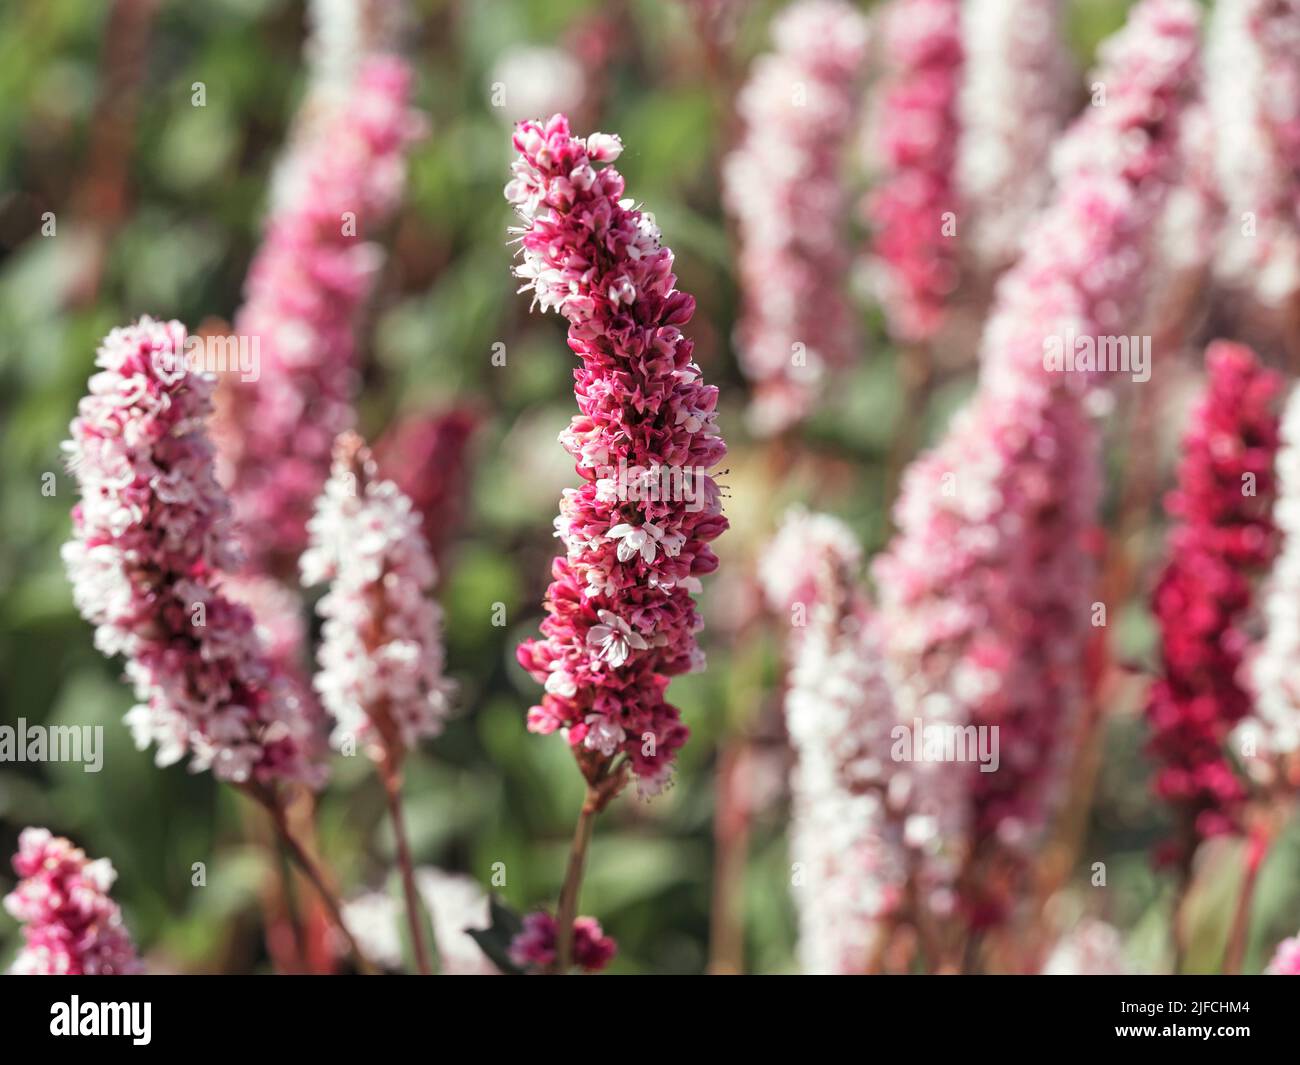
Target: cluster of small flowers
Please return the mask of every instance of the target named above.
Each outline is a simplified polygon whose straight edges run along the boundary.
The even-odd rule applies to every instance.
[[[439,734],[449,710],[450,683],[444,678],[440,607],[427,597],[437,573],[423,535],[421,517],[392,482],[376,479],[375,463],[357,435],[345,432],[336,443],[332,472],[308,525],[310,544],[299,561],[304,585],[331,582],[329,591],[316,606],[323,623],[315,687],[336,722],[332,740],[339,747],[365,740],[370,756],[396,761],[421,739]]]
[[[305,523],[328,472],[333,439],[352,424],[355,383],[355,318],[369,293],[381,261],[380,248],[363,240],[383,223],[398,202],[404,178],[406,148],[421,131],[419,116],[407,106],[413,74],[403,60],[382,54],[365,59],[344,102],[302,131],[285,164],[287,177],[279,182],[278,207],[268,218],[264,241],[248,275],[244,304],[235,321],[235,332],[259,342],[259,380],[231,383],[219,430],[223,482],[230,485],[240,526],[258,531],[248,544],[250,570],[287,578],[306,539]]]
[[[1215,266],[1221,278],[1249,288],[1263,304],[1282,305],[1300,290],[1300,197],[1295,176],[1300,170],[1300,74],[1294,61],[1300,50],[1300,3],[1295,0],[1242,0],[1215,5],[1206,51],[1207,96],[1214,120],[1216,170],[1229,215]]]
[[[1026,236],[1023,257],[999,284],[996,306],[983,338],[979,389],[938,448],[920,458],[906,474],[895,513],[899,534],[876,564],[888,668],[900,718],[1000,727],[1001,767],[995,774],[944,772],[917,779],[947,790],[934,805],[939,847],[977,853],[986,843],[1023,852],[1045,820],[1060,785],[1063,740],[1080,695],[1093,585],[1089,543],[1099,491],[1097,434],[1082,400],[1095,383],[1088,374],[1050,373],[1044,368],[1044,342],[1054,336],[1099,336],[1134,318],[1140,306],[1140,279],[1164,196],[1175,178],[1180,118],[1197,85],[1197,9],[1187,0],[1145,0],[1132,11],[1127,27],[1103,47],[1100,81],[1108,87],[1108,102],[1078,120],[1054,159],[1059,184],[1053,203]],[[1001,908],[993,901],[967,900],[973,922],[998,921]]]
[[[302,724],[300,735],[304,761],[323,767],[328,765],[330,721],[312,686],[306,652],[308,635],[303,600],[298,590],[268,576],[242,572],[224,579],[222,590],[232,600],[246,607],[253,616],[255,633],[279,681],[286,686]]]
[[[258,640],[250,611],[224,594],[220,577],[239,563],[228,520],[231,505],[213,475],[213,450],[203,425],[211,410],[212,375],[188,369],[184,325],[143,318],[131,326],[112,330],[99,347],[89,395],[82,399],[65,450],[83,498],[73,510],[74,537],[62,550],[78,610],[96,627],[95,646],[106,655],[123,654],[140,702],[126,717],[141,749],[156,742],[158,765],[172,764],[189,753],[193,770],[211,769],[220,779],[237,782],[285,779],[321,784],[325,769],[310,762],[311,724]]]
[[[867,200],[866,215],[874,230],[875,281],[893,332],[903,341],[927,341],[942,324],[944,301],[957,284],[957,243],[952,225],[956,216],[955,162],[959,135],[958,101],[962,74],[961,14],[959,0],[895,0],[883,13],[884,51],[894,66],[873,122],[872,161],[881,160],[882,174]]]
[[[1155,791],[1179,813],[1181,832],[1163,849],[1165,858],[1185,861],[1199,839],[1233,831],[1245,789],[1223,748],[1230,731],[1251,711],[1251,698],[1238,676],[1250,637],[1241,628],[1252,602],[1252,576],[1265,570],[1276,552],[1277,536],[1271,515],[1275,489],[1273,464],[1280,438],[1275,403],[1282,384],[1278,374],[1261,367],[1248,347],[1219,341],[1206,352],[1208,383],[1183,439],[1177,489],[1166,500],[1166,510],[1177,523],[1169,536],[1168,560],[1153,594],[1152,608],[1160,627],[1162,671],[1151,692],[1146,712],[1151,734],[1149,750],[1158,765]]]
[[[543,970],[555,963],[558,935],[557,921],[550,913],[537,911],[523,917],[523,928],[512,941],[509,948],[510,959],[521,968]],[[589,973],[604,969],[612,959],[617,949],[615,941],[604,934],[598,921],[591,917],[577,917],[573,924],[573,956],[576,965]]]
[[[857,582],[862,553],[851,531],[835,518],[796,510],[790,513],[760,562],[760,578],[772,610],[789,614],[791,625],[790,668],[785,704],[787,729],[798,760],[792,777],[793,817],[790,858],[799,870],[794,891],[800,918],[799,952],[805,973],[847,974],[865,972],[881,931],[881,922],[900,902],[908,872],[904,856],[904,820],[909,783],[900,765],[887,759],[894,710],[884,676],[876,624]]]
[[[672,253],[662,246],[654,220],[623,198],[624,180],[609,163],[622,151],[617,138],[599,134],[574,138],[564,115],[520,124],[513,138],[518,158],[506,194],[523,219],[519,276],[543,310],[555,309],[569,321],[569,344],[583,362],[575,374],[579,413],[560,437],[585,483],[565,493],[555,527],[567,550],[553,565],[542,638],[519,646],[519,662],[547,689],[541,704],[528,712],[529,729],[543,734],[567,727],[569,742],[606,759],[622,751],[644,795],[665,785],[675,753],[688,735],[677,710],[663,699],[670,676],[704,666],[696,635],[702,624],[691,594],[718,563],[708,544],[727,527],[716,482],[706,474],[726,452],[715,428],[717,389],[704,384],[682,328],[694,311],[694,299],[675,288]],[[661,498],[674,493],[623,493],[611,486],[608,469],[686,471],[701,486],[698,500]]]
[[[1185,172],[1188,120],[1195,120],[1201,85],[1198,39],[1199,10],[1186,0],[1147,0],[1132,9],[1125,28],[1100,46],[1099,68],[1089,80],[1104,94],[1069,127],[1052,152],[1051,167],[1056,190],[1049,208],[1036,220],[1024,243],[1022,257],[997,290],[997,306],[983,337],[982,362],[991,386],[1014,391],[1025,389],[1027,378],[1042,378],[1044,341],[1070,327],[1074,336],[1100,337],[1129,332],[1148,290],[1147,269],[1155,253],[1159,221]],[[1065,382],[1086,391],[1096,386],[1088,374],[1058,374],[1047,384]],[[1031,304],[1046,316],[1025,330],[1026,310]],[[1068,278],[1071,284],[1062,292],[1061,279]]]
[[[1250,684],[1254,697],[1252,713],[1237,730],[1243,747],[1262,755],[1294,752],[1300,748],[1300,611],[1296,608],[1300,600],[1300,389],[1292,389],[1284,410],[1279,433],[1280,445],[1275,466],[1277,497],[1272,517],[1281,539],[1275,563],[1270,571],[1264,601],[1265,635],[1250,663]]]
[[[24,943],[9,971],[17,975],[123,975],[143,971],[117,905],[108,894],[117,875],[108,859],[91,860],[67,839],[53,836],[47,829],[30,827],[21,832],[13,866],[21,881],[4,900],[5,911],[24,924]]]
[[[957,188],[966,218],[962,242],[985,269],[998,270],[1014,260],[1027,227],[1051,190],[1048,164],[1051,148],[1071,111],[1075,70],[1062,29],[1064,7],[1056,0],[974,0],[962,6],[963,73],[959,101],[960,137],[956,167]]]
[[[857,350],[856,329],[844,282],[851,257],[842,222],[848,200],[842,148],[858,115],[858,88],[868,39],[866,19],[846,0],[798,0],[775,18],[772,30],[775,52],[758,58],[736,108],[746,127],[742,140],[723,165],[724,195],[739,228],[738,266],[742,293],[742,309],[736,337],[741,369],[755,383],[750,418],[757,432],[782,431],[808,413],[825,369],[848,365]]]

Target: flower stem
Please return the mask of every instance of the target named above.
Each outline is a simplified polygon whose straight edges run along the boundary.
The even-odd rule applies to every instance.
[[[360,970],[367,974],[374,974],[378,970],[365,955],[344,922],[341,906],[318,864],[302,845],[290,828],[283,805],[275,795],[256,787],[242,789],[266,809],[279,837],[293,861],[312,884],[322,900],[334,925],[346,942]]]
[[[573,965],[573,925],[576,917],[587,852],[591,841],[595,818],[601,806],[599,791],[589,784],[575,829],[564,880],[557,905],[557,949],[554,973],[567,974]]]
[[[1240,973],[1246,950],[1252,905],[1259,872],[1271,844],[1271,834],[1266,830],[1256,830],[1246,842],[1243,878],[1225,953],[1222,973],[1235,976]]]
[[[388,804],[396,841],[398,862],[403,885],[406,911],[411,935],[412,947],[420,975],[432,975],[432,967],[424,935],[422,907],[414,876],[414,868],[407,837],[401,801],[401,775],[390,766],[385,766],[380,774]]]
[[[715,975],[738,975],[744,970],[744,949],[741,905],[749,844],[749,798],[745,791],[745,762],[748,750],[748,738],[742,733],[733,736],[722,745],[718,756],[717,797],[714,825],[715,855],[713,896],[711,901],[709,973]]]
[[[1192,865],[1192,857],[1190,853],[1180,864],[1172,909],[1171,934],[1173,949],[1173,973],[1180,976],[1184,973],[1188,958],[1189,949],[1189,934],[1186,924],[1187,916],[1184,912],[1194,879],[1194,871]]]

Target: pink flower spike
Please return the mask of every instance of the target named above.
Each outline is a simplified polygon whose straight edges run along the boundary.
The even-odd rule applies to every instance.
[[[185,327],[176,321],[161,323],[144,316],[134,325],[111,331],[98,349],[89,395],[81,400],[65,449],[82,498],[73,511],[74,537],[62,550],[77,609],[96,627],[95,644],[105,655],[123,655],[140,703],[126,715],[140,749],[156,744],[158,765],[171,765],[189,754],[192,771],[211,769],[219,779],[236,783],[298,780],[314,786],[324,782],[324,767],[312,760],[314,724],[259,640],[250,611],[226,594],[221,577],[240,561],[229,521],[230,504],[213,475],[213,450],[205,430],[215,378],[191,367]]]
[[[1064,31],[1065,5],[1058,0],[971,0],[961,5],[963,66],[959,102],[960,138],[955,171],[964,224],[962,242],[982,268],[996,273],[1014,261],[1023,235],[1050,192],[1051,181],[1048,166],[1051,148],[1066,122],[1079,78]]]
[[[400,200],[407,149],[422,131],[420,116],[407,106],[414,74],[403,60],[391,55],[371,55],[362,62],[347,91],[321,101],[322,112],[301,126],[277,177],[276,195],[260,249],[249,270],[244,301],[233,330],[257,348],[257,375],[249,380],[229,378],[218,432],[222,482],[229,484],[239,525],[258,532],[247,545],[249,570],[289,580],[307,538],[306,523],[329,470],[333,439],[353,423],[352,403],[357,384],[355,321],[372,288],[384,256],[374,240]]]
[[[542,310],[556,310],[569,321],[569,344],[581,360],[574,385],[579,409],[560,441],[575,460],[583,485],[564,494],[555,528],[566,550],[554,563],[540,640],[527,641],[518,650],[519,661],[546,692],[527,717],[529,729],[543,734],[563,729],[590,779],[601,774],[615,755],[623,755],[643,794],[654,794],[666,784],[675,752],[687,738],[677,710],[663,699],[671,676],[703,667],[696,636],[702,624],[691,593],[718,562],[708,544],[726,529],[717,486],[708,472],[726,452],[715,427],[717,395],[692,359],[692,343],[681,331],[695,309],[692,297],[676,289],[672,253],[662,246],[653,218],[625,200],[623,178],[608,163],[622,148],[616,137],[574,137],[563,114],[542,122],[523,122],[513,134],[518,157],[506,194],[521,216],[521,261],[514,271]]]
[[[47,829],[30,827],[21,832],[13,866],[21,881],[4,900],[5,911],[24,924],[24,942],[9,971],[16,975],[131,975],[144,971],[117,905],[108,894],[117,875],[108,859],[91,860],[67,839],[53,836]]]
[[[892,66],[873,119],[872,150],[867,162],[881,174],[866,203],[867,219],[873,227],[874,280],[893,332],[905,342],[926,342],[942,325],[945,301],[957,284],[957,264],[955,168],[959,129],[958,105],[962,68],[961,17],[959,0],[894,0],[882,11],[884,52]]]
[[[316,688],[336,722],[332,741],[339,748],[363,740],[373,758],[398,765],[404,753],[422,739],[439,735],[449,711],[452,684],[443,676],[442,617],[440,608],[427,597],[437,576],[422,530],[422,518],[392,482],[377,479],[375,463],[358,435],[345,432],[336,443],[332,472],[308,526],[310,542],[300,561],[303,583],[308,586],[329,581],[329,591],[316,606],[323,623]]]
[[[772,24],[774,51],[757,59],[736,104],[745,128],[741,141],[723,165],[724,199],[740,230],[739,267],[743,304],[735,338],[741,367],[755,388],[748,416],[757,433],[783,431],[806,415],[817,400],[826,371],[848,366],[858,354],[859,341],[845,281],[851,259],[843,222],[848,206],[843,158],[859,113],[859,91],[868,38],[866,17],[844,0],[799,0],[781,11]]]
[[[1300,289],[1300,70],[1295,59],[1300,52],[1300,0],[1236,0],[1214,4],[1206,45],[1207,100],[1213,120],[1215,169],[1226,206],[1226,221],[1215,266],[1220,278],[1248,292],[1263,306],[1280,307],[1293,300]]]
[[[1198,8],[1188,0],[1144,0],[1131,10],[1126,28],[1101,46],[1101,68],[1092,80],[1107,86],[1107,104],[1084,111],[1053,155],[1056,193],[1026,235],[1021,260],[1002,278],[982,342],[979,388],[935,449],[919,457],[906,474],[894,513],[899,533],[875,563],[887,664],[900,719],[997,730],[1001,764],[995,773],[950,766],[918,777],[919,798],[934,814],[932,850],[954,867],[1004,858],[1023,865],[1060,799],[1067,739],[1083,696],[1095,588],[1092,537],[1100,495],[1099,438],[1086,398],[1100,386],[1095,368],[1053,366],[1050,342],[1130,334],[1142,309],[1143,282],[1160,215],[1177,175],[1181,122],[1198,89]],[[1016,893],[984,893],[996,877],[970,875],[962,914],[975,928],[1003,922]]]
[[[885,676],[878,625],[857,582],[862,552],[849,528],[835,518],[793,510],[760,561],[760,578],[771,609],[790,623],[785,719],[797,763],[792,775],[793,811],[790,858],[802,875],[792,891],[799,914],[799,955],[804,972],[812,974],[850,974],[866,972],[886,930],[883,922],[900,907],[911,868],[905,846],[908,794],[912,787],[907,765],[890,759],[894,709]],[[915,866],[926,876],[920,852]]]
[[[1237,751],[1253,747],[1260,758],[1247,763],[1252,770],[1261,771],[1274,755],[1289,756],[1300,749],[1300,616],[1294,606],[1300,599],[1300,389],[1292,386],[1281,418],[1280,445],[1275,465],[1277,499],[1273,513],[1280,540],[1277,557],[1269,574],[1263,605],[1265,633],[1248,664],[1253,713],[1239,726],[1233,744]]]
[[[1236,831],[1246,790],[1225,748],[1229,733],[1250,714],[1252,699],[1240,680],[1249,639],[1242,627],[1251,617],[1254,579],[1268,569],[1279,542],[1272,515],[1275,492],[1274,462],[1279,445],[1279,419],[1275,407],[1281,388],[1281,376],[1261,366],[1249,347],[1220,341],[1206,351],[1208,382],[1183,439],[1177,487],[1165,504],[1175,523],[1169,537],[1168,558],[1152,597],[1152,609],[1160,629],[1161,673],[1151,689],[1146,715],[1151,736],[1147,751],[1156,764],[1155,792],[1171,806],[1177,820],[1176,835],[1161,849],[1164,858],[1186,864],[1200,839]]]

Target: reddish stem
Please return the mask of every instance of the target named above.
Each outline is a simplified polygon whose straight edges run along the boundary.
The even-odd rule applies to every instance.
[[[387,763],[381,769],[381,776],[395,835],[398,863],[402,880],[405,903],[413,950],[420,975],[432,975],[430,956],[425,940],[423,924],[423,912],[414,875],[414,866],[408,842],[401,802],[401,773]]]
[[[1223,972],[1229,975],[1235,975],[1240,973],[1246,949],[1251,912],[1259,871],[1268,853],[1271,843],[1271,833],[1266,829],[1256,829],[1251,835],[1247,842],[1243,880],[1224,957]]]
[[[359,968],[368,975],[378,971],[361,949],[344,921],[340,902],[331,888],[322,869],[290,829],[284,807],[278,796],[257,785],[245,785],[241,789],[266,809],[279,837],[294,862],[315,888],[326,908],[335,927],[347,944]]]
[[[714,832],[716,852],[714,889],[711,907],[711,942],[709,972],[715,975],[737,975],[744,971],[743,926],[739,901],[743,893],[743,884],[749,845],[749,801],[746,790],[747,739],[742,735],[735,738],[720,751],[717,778],[717,805],[715,813]]]
[[[594,787],[589,784],[575,829],[564,880],[557,906],[557,948],[554,972],[561,975],[570,973],[573,962],[573,927],[576,916],[587,855],[599,806],[597,793]]]

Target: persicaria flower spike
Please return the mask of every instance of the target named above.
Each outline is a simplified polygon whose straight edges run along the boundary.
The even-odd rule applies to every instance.
[[[985,269],[998,270],[1014,261],[1022,236],[1050,192],[1049,151],[1068,116],[1076,73],[1062,27],[1065,6],[1058,0],[971,0],[962,6],[962,40],[964,65],[959,99],[960,139],[956,167],[956,181],[964,213],[963,245]]]
[[[327,120],[332,107],[345,101],[354,88],[358,73],[366,61],[397,40],[407,25],[410,5],[408,0],[307,0],[305,15],[309,27],[303,51],[307,69],[307,85],[302,104],[294,119],[295,135],[316,119]],[[282,165],[278,177],[289,167]]]
[[[892,330],[902,341],[927,341],[942,325],[945,300],[957,285],[957,251],[955,167],[959,128],[958,102],[962,67],[961,20],[959,0],[895,0],[882,12],[884,53],[892,65],[874,115],[869,162],[880,170],[879,180],[867,198],[867,217],[873,228],[875,282]]]
[[[1082,694],[1093,589],[1089,542],[1099,496],[1098,439],[1083,399],[1096,384],[1094,372],[1048,367],[1044,342],[1128,332],[1141,307],[1141,276],[1165,198],[1176,176],[1180,118],[1197,88],[1197,8],[1187,0],[1145,0],[1132,11],[1127,28],[1102,47],[1103,70],[1094,79],[1108,86],[1108,106],[1090,109],[1074,126],[1052,162],[1059,182],[1053,201],[1026,236],[1024,256],[1002,280],[983,340],[979,389],[940,444],[908,470],[896,509],[899,534],[876,564],[888,668],[901,719],[999,728],[1000,768],[994,773],[952,771],[918,778],[918,787],[954,790],[931,804],[937,815],[935,847],[956,862],[981,854],[1025,855],[1060,795],[1062,743]],[[967,919],[978,926],[1003,920],[1009,898],[965,898]],[[992,877],[967,877],[971,886],[994,884]]]
[[[111,331],[99,347],[89,395],[81,400],[65,449],[82,498],[73,510],[74,537],[62,550],[78,610],[96,627],[95,646],[106,655],[122,654],[140,702],[126,717],[139,747],[156,744],[158,765],[169,765],[189,754],[193,771],[211,769],[219,779],[233,782],[291,780],[320,784],[324,770],[310,760],[312,725],[257,637],[251,612],[222,592],[222,573],[238,566],[239,556],[229,521],[230,503],[214,477],[212,447],[205,430],[215,378],[191,367],[184,325],[142,317],[136,324]]]
[[[1281,539],[1277,558],[1269,575],[1264,603],[1265,635],[1249,666],[1254,699],[1252,715],[1242,723],[1241,732],[1255,739],[1254,748],[1260,755],[1291,754],[1300,749],[1300,389],[1293,388],[1287,401],[1280,425],[1280,447],[1275,466],[1277,498],[1273,518]]]
[[[760,577],[771,608],[788,619],[790,669],[785,700],[786,724],[798,760],[792,776],[793,808],[791,859],[803,873],[793,891],[799,912],[799,952],[804,972],[817,974],[866,973],[883,931],[882,923],[901,903],[909,870],[903,853],[908,785],[901,764],[890,761],[893,705],[885,678],[877,624],[857,583],[862,553],[851,531],[838,519],[797,510],[791,512],[760,562]]]
[[[708,472],[726,452],[715,426],[717,389],[704,384],[682,328],[694,311],[694,299],[674,287],[673,260],[652,218],[625,199],[623,178],[609,164],[622,149],[616,136],[573,137],[565,116],[521,124],[513,136],[519,156],[505,194],[522,216],[520,277],[542,310],[555,309],[569,321],[569,344],[582,361],[574,376],[579,412],[560,439],[574,459],[583,486],[565,491],[555,529],[566,549],[553,565],[541,638],[520,646],[518,660],[546,690],[541,704],[529,710],[529,729],[544,734],[564,728],[591,780],[621,752],[644,794],[661,789],[688,731],[663,696],[671,676],[704,666],[696,635],[702,623],[691,595],[718,562],[708,544],[726,528],[716,484]]]
[[[304,602],[298,589],[269,576],[245,572],[224,580],[223,591],[230,599],[246,607],[253,615],[255,633],[280,681],[286,685],[302,719],[301,743],[304,759],[325,771],[330,756],[329,745],[330,720],[312,686],[308,671],[309,664],[305,653],[308,637]]]
[[[1177,833],[1162,851],[1165,858],[1186,863],[1200,839],[1235,830],[1246,790],[1224,748],[1229,732],[1250,713],[1251,699],[1240,677],[1250,640],[1243,628],[1253,601],[1253,579],[1268,568],[1277,547],[1277,534],[1271,515],[1275,490],[1273,462],[1279,445],[1279,420],[1274,406],[1282,384],[1279,375],[1259,365],[1252,351],[1244,346],[1220,341],[1206,351],[1208,383],[1183,439],[1177,490],[1166,500],[1166,508],[1176,523],[1169,537],[1168,560],[1153,594],[1152,608],[1160,628],[1161,674],[1152,688],[1146,713],[1151,735],[1148,751],[1158,764],[1154,790],[1175,809]]]
[[[249,568],[288,580],[306,540],[306,522],[328,472],[334,438],[353,423],[352,402],[357,380],[355,320],[372,287],[383,258],[379,247],[369,241],[395,208],[402,190],[407,147],[421,130],[420,117],[407,106],[412,79],[410,68],[395,56],[374,56],[364,61],[348,96],[301,132],[277,184],[277,206],[268,220],[263,243],[250,269],[235,331],[245,343],[257,345],[257,379],[230,382],[220,425],[222,480],[230,486],[240,526],[258,531],[248,542]]]
[[[1300,51],[1300,0],[1234,0],[1215,4],[1206,47],[1207,98],[1213,116],[1216,171],[1228,211],[1216,267],[1221,277],[1248,290],[1264,305],[1283,305],[1300,291],[1300,70],[1296,58]]]
[[[858,114],[858,87],[868,39],[866,18],[845,0],[801,0],[784,10],[772,24],[775,51],[758,59],[736,105],[745,125],[744,138],[724,164],[725,201],[737,220],[740,234],[739,265],[743,306],[736,339],[741,368],[755,385],[750,417],[758,432],[780,431],[809,413],[825,370],[850,364],[858,344],[844,280],[851,260],[842,222],[848,197],[844,177],[844,150]]]
[[[24,942],[9,971],[16,975],[119,975],[140,973],[142,968],[118,906],[108,894],[117,875],[108,859],[91,860],[67,839],[53,836],[47,829],[30,827],[22,830],[12,866],[21,880],[4,901],[5,910],[23,925]]]
[[[374,461],[358,435],[345,432],[336,443],[332,472],[309,523],[310,545],[300,561],[305,586],[330,581],[329,590],[316,609],[323,621],[316,689],[336,721],[332,742],[339,747],[362,740],[373,758],[397,765],[406,751],[422,739],[440,734],[448,712],[451,687],[444,675],[441,609],[427,597],[437,576],[418,512],[391,481],[377,479]]]

